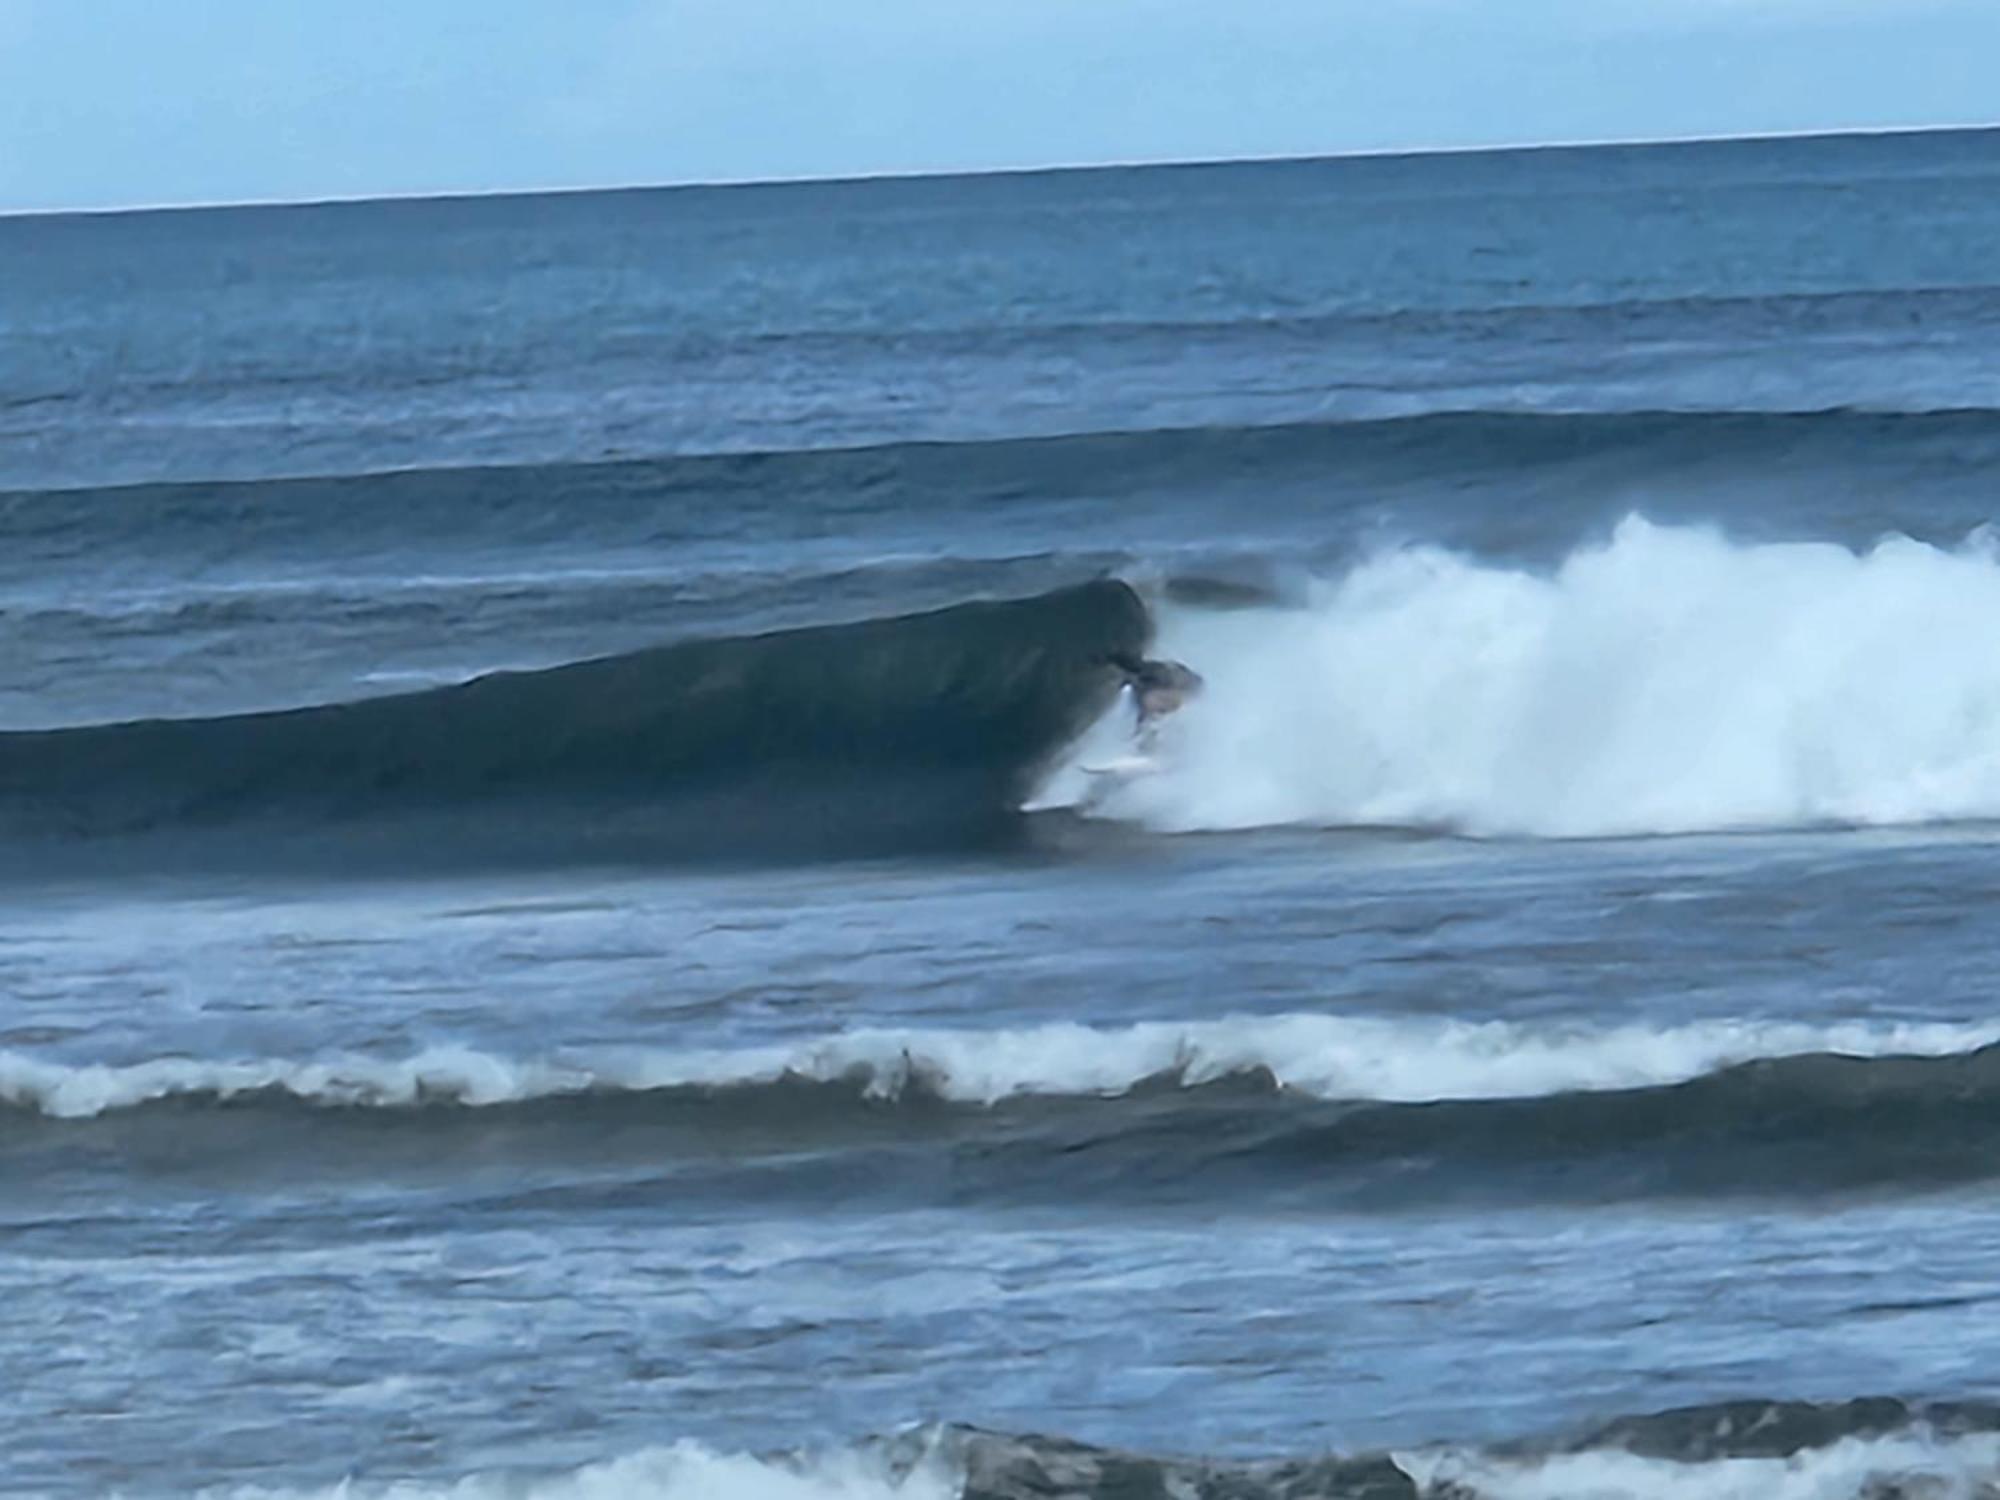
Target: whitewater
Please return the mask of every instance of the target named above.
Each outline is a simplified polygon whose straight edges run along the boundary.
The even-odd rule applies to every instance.
[[[2000,551],[1984,529],[1949,548],[1891,535],[1859,554],[1834,543],[1736,543],[1720,528],[1667,527],[1632,515],[1603,542],[1579,546],[1548,574],[1507,567],[1421,543],[1385,550],[1338,578],[1308,582],[1298,603],[1230,612],[1166,609],[1157,648],[1202,670],[1208,689],[1176,720],[1161,774],[1134,779],[1090,802],[1093,811],[1174,832],[1282,825],[1434,829],[1476,836],[1590,837],[1984,820],[2000,816],[2000,612]],[[1042,804],[1080,799],[1090,779],[1079,769],[1117,738],[1117,713],[1041,794]]]
[[[1166,1493],[1220,1480],[1242,1492],[1262,1479],[1255,1466],[1205,1473],[1195,1465],[1076,1453],[1054,1446],[1044,1459],[1024,1442],[1011,1454],[988,1456],[981,1446],[1001,1447],[983,1433],[912,1432],[868,1450],[761,1457],[717,1454],[693,1444],[646,1450],[557,1475],[481,1474],[444,1488],[425,1484],[349,1485],[309,1493],[247,1488],[226,1492],[234,1500],[416,1500],[443,1494],[462,1500],[913,1500],[953,1500],[966,1495],[1009,1497],[1046,1494],[1049,1482],[1087,1485],[1057,1493],[1098,1496],[1105,1477],[1131,1482],[1134,1468]],[[1629,1497],[1633,1500],[1842,1500],[1887,1486],[1915,1488],[1940,1500],[1976,1500],[2000,1455],[2000,1437],[1935,1433],[1917,1423],[1887,1436],[1855,1436],[1780,1457],[1738,1456],[1700,1464],[1606,1447],[1572,1452],[1496,1453],[1444,1448],[1396,1453],[1391,1460],[1408,1478],[1410,1495],[1478,1494],[1496,1500],[1573,1500],[1577,1497]],[[1386,1496],[1400,1492],[1392,1482],[1378,1492]]]

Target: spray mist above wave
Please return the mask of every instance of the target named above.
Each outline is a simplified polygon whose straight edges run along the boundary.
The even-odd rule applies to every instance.
[[[1158,649],[1204,673],[1209,691],[1178,717],[1163,768],[1091,800],[1079,765],[1119,731],[1108,717],[1044,789],[1038,804],[1087,802],[1092,813],[1172,832],[1284,825],[1435,828],[1476,835],[1575,837],[1979,820],[2000,817],[2000,557],[1983,534],[1949,550],[1894,536],[1861,554],[1827,543],[1740,544],[1710,529],[1662,526],[1632,516],[1604,543],[1578,549],[1549,574],[1496,566],[1424,545],[1387,552],[1312,590],[1304,606],[1231,612],[1164,611]]]
[[[911,1090],[959,1104],[988,1106],[1027,1096],[1112,1097],[1165,1078],[1190,1087],[1261,1072],[1288,1091],[1317,1099],[1395,1103],[1520,1098],[1672,1085],[1746,1062],[1827,1053],[1873,1058],[1959,1055],[2000,1041],[2000,1024],[1849,1022],[1822,1024],[1733,1020],[1595,1028],[1445,1020],[1297,1014],[1104,1027],[1059,1023],[1000,1030],[856,1030],[785,1045],[714,1050],[617,1048],[557,1058],[513,1058],[467,1048],[435,1048],[398,1060],[352,1055],[306,1060],[164,1058],[121,1065],[71,1065],[0,1051],[0,1103],[58,1119],[87,1118],[163,1100],[279,1095],[330,1107],[405,1108],[434,1104],[487,1107],[575,1095],[687,1089],[746,1089],[793,1081],[850,1085],[867,1098],[894,1099]]]

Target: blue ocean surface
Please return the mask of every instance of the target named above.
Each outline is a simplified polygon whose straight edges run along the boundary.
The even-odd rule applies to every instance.
[[[1028,1497],[1978,1496],[2000,1482],[2000,539],[2000,132],[1950,133],[0,219],[0,1494],[1012,1500]],[[1118,658],[1150,652],[1202,674],[1139,775]]]

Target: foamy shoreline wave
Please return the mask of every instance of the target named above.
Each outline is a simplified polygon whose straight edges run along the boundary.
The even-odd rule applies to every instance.
[[[1895,1494],[1966,1500],[1991,1494],[2000,1470],[1999,1412],[1976,1405],[1920,1406],[1881,1398],[1840,1403],[1741,1401],[1625,1419],[1578,1441],[1486,1448],[1443,1446],[1358,1455],[1245,1461],[1157,1455],[1097,1447],[1060,1438],[937,1425],[812,1453],[724,1454],[687,1440],[549,1474],[490,1471],[447,1480],[349,1481],[318,1489],[238,1488],[203,1492],[208,1500],[627,1500],[1099,1500],[1143,1494],[1276,1500],[1308,1495],[1335,1500],[1850,1500]]]

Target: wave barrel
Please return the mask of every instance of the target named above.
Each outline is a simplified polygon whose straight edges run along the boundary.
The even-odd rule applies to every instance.
[[[859,851],[992,840],[1013,823],[1022,791],[1038,767],[1106,707],[1120,680],[1106,658],[1143,649],[1151,629],[1145,606],[1128,586],[1107,579],[1013,601],[975,602],[903,617],[683,643],[535,671],[497,673],[443,688],[347,703],[206,719],[166,719],[0,735],[0,830],[13,850],[115,835],[192,833],[243,849],[281,833],[288,850],[415,844],[431,855],[548,854],[552,842],[582,853],[630,857]]]

